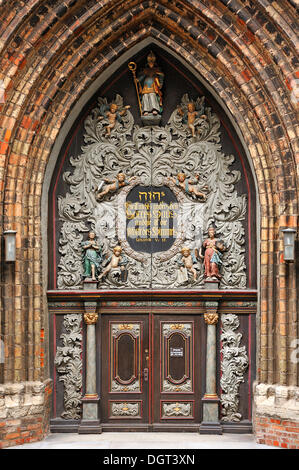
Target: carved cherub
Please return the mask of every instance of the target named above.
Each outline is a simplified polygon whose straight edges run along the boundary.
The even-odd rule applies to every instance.
[[[197,272],[193,265],[197,263],[197,260],[195,256],[188,247],[183,247],[181,250],[181,258],[178,260],[178,264],[180,268],[180,271],[183,272],[185,267],[186,270],[190,271],[193,276],[193,280],[196,281],[197,279]]]
[[[98,279],[99,281],[109,273],[112,269],[117,269],[119,266],[122,276],[122,280],[125,281],[126,279],[126,265],[128,264],[128,260],[126,256],[122,255],[122,250],[121,246],[117,246],[113,248],[113,253],[108,259],[106,262],[106,267],[103,272],[99,275]]]
[[[178,112],[182,117],[182,122],[187,125],[191,132],[194,138],[196,134],[196,126],[208,117],[204,113],[204,97],[196,99],[196,102],[189,100],[188,94],[185,94],[182,99],[182,105],[178,108]]]
[[[131,107],[129,105],[125,106],[122,106],[122,101],[121,97],[117,96],[115,101],[109,105],[103,101],[100,107],[100,116],[98,117],[98,121],[106,119],[107,123],[105,136],[110,136],[112,131],[116,124],[116,121],[123,122],[121,117],[126,114],[127,110]],[[119,108],[123,108],[122,109],[118,111]]]
[[[96,193],[96,200],[99,201],[105,196],[109,193],[113,193],[117,191],[121,188],[131,183],[135,178],[134,176],[132,177],[128,180],[126,180],[126,176],[123,172],[119,172],[114,181],[104,178],[104,179],[99,186],[97,191],[101,191]],[[105,188],[105,184],[105,183],[107,184]],[[102,191],[103,186],[104,188]]]
[[[197,181],[191,181],[187,179],[186,180],[186,175],[184,172],[180,172],[177,174],[177,178],[170,176],[169,179],[172,182],[190,196],[194,196],[203,200],[206,200],[207,195],[197,189],[196,186],[198,183],[199,179],[199,175],[195,175],[195,177]],[[206,185],[205,188],[206,190]]]

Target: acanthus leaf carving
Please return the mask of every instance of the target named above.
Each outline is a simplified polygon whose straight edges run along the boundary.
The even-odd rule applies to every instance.
[[[82,367],[82,349],[81,345],[82,339],[82,318],[80,314],[67,314],[64,318],[63,325],[67,332],[60,336],[63,346],[57,347],[55,362],[56,369],[59,376],[59,381],[63,382],[64,388],[64,410],[61,415],[62,418],[67,419],[73,419],[77,420],[81,418],[81,411]]]
[[[69,192],[58,198],[59,217],[63,221],[59,243],[60,257],[57,284],[59,289],[77,289],[81,287],[83,270],[81,246],[83,234],[92,228],[103,245],[103,254],[108,257],[116,245],[121,243],[124,254],[128,257],[127,276],[125,280],[121,279],[120,273],[113,271],[99,283],[99,288],[170,288],[183,287],[200,288],[204,283],[204,268],[200,259],[196,264],[197,277],[195,281],[190,275],[181,285],[177,264],[180,250],[185,245],[197,251],[209,226],[213,222],[227,249],[223,257],[221,288],[246,288],[245,243],[245,232],[242,222],[245,216],[247,204],[245,195],[238,196],[235,187],[240,178],[240,171],[229,170],[235,158],[221,152],[219,119],[204,103],[204,97],[195,100],[195,106],[200,114],[196,123],[194,137],[176,107],[165,127],[137,127],[129,110],[122,117],[121,122],[117,121],[108,137],[104,120],[98,120],[109,104],[105,98],[100,98],[97,106],[85,120],[84,144],[80,155],[69,160],[75,170],[64,173],[64,179],[69,185]],[[177,238],[168,252],[144,253],[132,250],[125,238],[120,207],[122,199],[135,184],[160,186],[168,185],[177,197],[182,210],[178,215]],[[200,201],[183,192],[169,181],[169,176],[174,175],[183,170],[189,179],[198,174],[198,191],[207,188],[206,199]],[[115,180],[118,172],[123,172],[128,180],[133,176],[137,177],[136,181],[118,190],[102,201],[96,201],[95,193],[104,178]],[[120,109],[124,109],[123,99],[118,94],[114,101]],[[185,109],[190,101],[188,95],[184,95],[180,106]]]
[[[240,421],[242,417],[239,411],[239,388],[241,383],[244,382],[244,376],[249,364],[245,346],[240,346],[242,334],[236,332],[239,326],[239,320],[237,315],[231,314],[223,314],[221,318],[222,326],[221,340],[222,344],[221,354],[222,356],[221,367],[222,375],[220,380],[220,384],[222,391],[221,397],[222,415],[222,420],[235,422]]]

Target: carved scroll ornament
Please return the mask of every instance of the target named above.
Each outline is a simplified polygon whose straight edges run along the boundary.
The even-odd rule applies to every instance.
[[[59,244],[59,259],[57,283],[59,289],[81,289],[83,278],[82,245],[91,227],[101,244],[103,259],[109,258],[115,246],[121,244],[123,251],[128,260],[126,267],[127,275],[122,277],[121,272],[111,271],[99,283],[99,288],[171,288],[185,286],[197,288],[204,285],[204,267],[201,260],[193,264],[196,275],[179,276],[178,261],[182,247],[187,246],[193,252],[198,251],[209,226],[213,223],[227,249],[223,257],[221,288],[244,288],[246,284],[246,270],[244,253],[245,233],[242,222],[246,213],[246,196],[237,194],[235,187],[240,178],[240,172],[229,169],[234,161],[234,155],[226,155],[221,151],[219,118],[205,105],[203,97],[197,99],[195,108],[200,111],[193,136],[180,110],[188,108],[189,96],[184,95],[180,104],[172,113],[166,126],[140,127],[134,124],[133,116],[127,108],[120,121],[116,121],[108,136],[104,121],[99,119],[103,108],[110,105],[105,98],[99,98],[98,104],[84,122],[85,132],[81,155],[69,158],[73,169],[64,173],[63,178],[69,188],[67,193],[58,197],[59,218],[62,223]],[[166,252],[146,253],[134,251],[126,241],[126,217],[124,209],[127,195],[136,184],[156,187],[167,185],[175,195],[181,208],[178,215],[177,237],[171,248]],[[114,184],[114,189],[98,200],[98,189],[104,180],[117,181],[117,174],[123,174],[126,182],[123,186]],[[191,192],[182,188],[169,178],[183,172],[186,176],[186,181],[197,178]],[[120,111],[125,109],[122,97],[117,95],[114,101]],[[194,197],[203,193],[204,197]]]
[[[222,324],[222,331],[221,335],[222,347],[221,352],[222,356],[221,367],[222,375],[220,380],[220,384],[222,391],[221,397],[222,415],[222,420],[235,422],[240,421],[242,417],[239,411],[239,388],[241,383],[244,382],[244,376],[249,364],[245,346],[240,346],[242,334],[236,332],[239,326],[239,320],[237,315],[231,314],[225,314],[221,316]]]
[[[63,382],[64,388],[64,410],[60,417],[66,419],[73,419],[77,420],[81,418],[81,399],[82,377],[82,361],[81,357],[82,353],[82,349],[81,345],[82,339],[82,318],[81,314],[69,314],[64,317],[63,325],[67,332],[60,336],[63,346],[57,347],[55,362],[56,369],[59,376],[59,381]]]
[[[192,408],[190,403],[181,403],[175,402],[177,403],[163,403],[162,408],[162,417],[179,417],[179,416],[183,417],[187,417],[192,416]]]

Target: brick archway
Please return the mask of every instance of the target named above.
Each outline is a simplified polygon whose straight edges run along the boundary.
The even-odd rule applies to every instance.
[[[291,361],[290,340],[298,336],[296,315],[295,266],[283,263],[281,228],[297,226],[298,202],[298,181],[295,158],[297,132],[295,91],[296,77],[294,70],[297,62],[293,3],[284,1],[282,6],[259,1],[252,6],[251,2],[219,1],[207,6],[206,2],[122,1],[117,0],[80,2],[66,1],[62,6],[59,2],[33,0],[26,3],[15,1],[13,7],[2,6],[0,16],[4,19],[1,30],[1,78],[4,88],[4,103],[0,105],[2,121],[1,132],[1,199],[2,231],[14,228],[17,232],[17,259],[14,267],[3,266],[1,305],[1,326],[6,345],[6,358],[3,368],[3,382],[42,381],[48,377],[46,344],[43,337],[46,326],[46,304],[42,286],[41,197],[44,177],[51,150],[65,121],[80,97],[100,75],[124,53],[147,37],[152,37],[179,56],[200,74],[234,117],[254,168],[258,187],[261,219],[260,230],[261,247],[260,268],[260,321],[258,382],[298,387],[298,366]]]

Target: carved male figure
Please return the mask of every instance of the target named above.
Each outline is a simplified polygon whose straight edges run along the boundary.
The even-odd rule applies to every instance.
[[[162,88],[164,79],[164,75],[156,63],[156,56],[151,51],[147,58],[147,65],[138,77],[139,88],[139,92],[141,95],[141,106],[142,114],[145,116],[149,114],[157,115],[162,113]]]
[[[200,116],[200,112],[196,110],[195,103],[193,102],[189,102],[187,106],[187,112],[185,112],[180,108],[179,107],[178,112],[183,118],[183,122],[186,123],[191,132],[193,137],[195,137],[195,129],[197,123],[198,125],[198,121],[195,120],[198,116],[202,119],[206,119],[206,115],[202,114]]]

